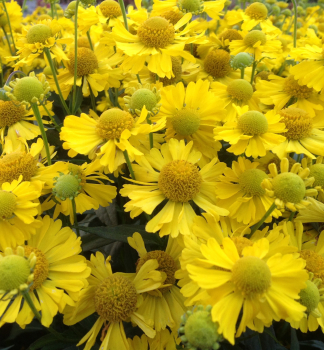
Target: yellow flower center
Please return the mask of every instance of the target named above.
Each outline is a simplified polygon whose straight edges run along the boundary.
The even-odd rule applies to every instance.
[[[104,320],[111,322],[116,322],[127,321],[130,316],[136,309],[137,297],[137,292],[135,286],[130,280],[123,276],[115,276],[114,275],[103,280],[96,290],[94,299],[96,311]]]
[[[68,169],[69,173],[73,173],[71,174],[79,176],[82,174],[82,170],[81,170],[80,166],[77,165],[72,163],[69,163],[68,165]]]
[[[147,253],[146,255],[139,259],[137,263],[136,270],[138,272],[145,262],[152,259],[156,259],[158,262],[159,266],[157,270],[165,273],[167,277],[165,281],[164,280],[164,284],[169,284],[174,285],[176,280],[174,275],[177,269],[177,266],[175,261],[170,255],[163,251],[157,250],[156,251],[152,251]],[[158,290],[162,292],[163,293],[164,293],[170,290],[171,286],[168,287],[165,287]]]
[[[240,102],[243,101],[247,101],[252,97],[253,93],[253,89],[251,84],[245,80],[241,79],[236,79],[229,83],[227,90],[228,93],[234,101]]]
[[[68,198],[72,200],[74,198],[79,194],[80,186],[81,179],[76,175],[68,174],[64,174],[66,175],[60,175],[57,179],[56,183],[55,183],[52,191],[54,195],[64,201]]]
[[[255,2],[246,8],[245,13],[247,15],[251,18],[257,20],[262,20],[267,18],[268,12],[268,11],[265,5],[259,2]]]
[[[305,193],[306,189],[304,182],[299,176],[295,174],[290,172],[286,172],[278,175],[273,179],[272,184],[275,196],[284,202],[288,202],[296,204],[300,202],[305,197]]]
[[[14,211],[16,207],[16,202],[17,202],[15,194],[2,190],[0,190],[0,219],[4,220],[9,219],[13,216]]]
[[[296,98],[304,99],[308,99],[311,95],[314,89],[310,88],[309,88],[305,85],[302,86],[298,84],[297,80],[295,80],[293,76],[289,76],[289,77],[285,79],[284,86],[283,90],[289,95]]]
[[[218,78],[222,78],[229,74],[231,70],[230,61],[230,55],[227,51],[219,49],[220,50],[214,50],[208,53],[204,61],[204,67],[205,71],[213,77],[217,79]]]
[[[203,11],[203,1],[199,0],[178,0],[177,3],[177,5],[180,10],[181,11],[185,13],[189,12],[194,13],[198,13]]]
[[[91,48],[90,45],[88,38],[84,36],[80,37],[79,37],[77,41],[78,43],[78,48],[83,47],[90,49]]]
[[[233,237],[231,238],[235,245],[239,256],[242,256],[242,252],[245,247],[252,246],[253,244],[254,243],[250,240],[244,237]]]
[[[77,76],[80,77],[90,74],[94,73],[97,68],[98,70],[98,60],[95,54],[92,50],[85,47],[80,47],[77,51]],[[68,66],[69,72],[74,75],[74,68],[75,56],[74,51],[71,51],[68,56],[69,60],[70,60]]]
[[[169,163],[162,168],[159,177],[158,184],[159,188],[163,193],[167,199],[176,202],[187,202],[192,199],[193,199],[196,194],[199,193],[202,180],[198,167],[193,164],[188,162],[184,160],[174,160]]]
[[[52,20],[52,17],[46,14],[43,14],[38,16],[38,20],[44,20],[48,19]]]
[[[323,280],[324,276],[324,257],[312,250],[303,250],[301,251],[300,252],[300,257],[302,258],[306,261],[306,265],[305,269],[310,272],[314,274],[314,278],[319,278]],[[321,288],[323,285],[322,283]]]
[[[172,25],[174,25],[182,18],[184,14],[182,12],[178,11],[174,11],[170,10],[172,11],[167,11],[161,14],[160,16],[164,18],[169,21]]]
[[[301,304],[307,308],[307,313],[311,313],[316,310],[320,301],[320,293],[317,287],[312,281],[308,280],[306,282],[306,288],[300,291],[299,296],[300,294],[300,301],[299,299],[300,304]]]
[[[279,113],[283,118],[282,122],[286,124],[285,125],[287,130],[283,135],[289,139],[296,140],[300,140],[311,135],[311,132],[313,128],[312,118],[309,117],[308,113],[301,109],[289,107],[290,108],[282,109]]]
[[[184,107],[176,112],[171,119],[171,122],[174,129],[179,135],[184,136],[189,136],[196,132],[199,128],[200,124],[200,116],[197,110],[188,107]]]
[[[314,177],[315,179],[313,186],[320,186],[324,188],[324,164],[315,164],[310,167],[310,172],[309,177]]]
[[[23,119],[26,113],[25,107],[23,105],[19,105],[17,102],[13,101],[0,101],[0,128],[8,126],[7,127],[12,125],[18,122],[22,119]]]
[[[240,175],[239,180],[239,184],[245,195],[249,197],[254,196],[260,196],[264,195],[265,191],[262,187],[261,184],[264,179],[268,178],[268,176],[264,171],[257,169],[247,169]]]
[[[37,162],[31,154],[27,154],[23,152],[19,151],[15,151],[2,157],[0,160],[0,184],[6,182],[10,182],[10,183],[14,180],[18,180],[19,176],[22,175],[24,181],[29,181],[36,172],[37,170]]]
[[[166,77],[162,78],[159,78],[159,82],[162,82],[163,86],[167,86],[172,85],[177,83],[181,80],[182,72],[182,68],[181,61],[179,58],[171,56],[172,66],[172,71],[174,75],[175,76],[170,78],[170,79]],[[155,82],[155,74],[151,73],[151,77]]]
[[[151,90],[146,88],[142,88],[135,91],[131,97],[130,102],[130,109],[135,110],[139,110],[141,111],[145,104],[147,111],[152,111],[154,107],[156,107],[157,101],[158,103],[157,98],[155,94]]]
[[[34,98],[40,99],[41,95],[44,95],[45,92],[42,83],[35,77],[28,76],[20,79],[16,79],[16,83],[13,89],[13,94],[19,102],[21,102],[25,101],[29,103],[31,103]]]
[[[104,0],[104,1],[100,3],[99,7],[103,15],[107,18],[114,18],[118,17],[122,15],[122,13],[120,5],[116,1],[112,0]]]
[[[175,30],[173,26],[169,21],[162,17],[156,16],[158,17],[152,17],[143,22],[138,29],[137,33],[140,39],[146,46],[151,47],[160,48],[164,48],[173,42],[175,34]]]
[[[263,45],[267,42],[266,36],[262,31],[256,30],[252,30],[244,37],[243,41],[245,45],[249,47],[253,47],[256,43],[260,41],[262,46]]]
[[[33,271],[34,277],[33,283],[30,289],[31,291],[38,288],[42,286],[43,282],[47,279],[49,270],[49,263],[43,252],[37,248],[35,248],[28,246],[24,246],[25,252],[25,256],[28,257],[33,252],[36,256],[36,264]]]
[[[102,113],[100,117],[96,126],[96,131],[99,137],[103,138],[104,140],[115,139],[119,139],[123,131],[127,129],[130,130],[132,129],[134,122],[133,116],[127,112],[121,110],[117,108],[112,108]]]
[[[3,257],[0,256],[0,290],[5,291],[9,291],[19,289],[19,286],[26,283],[28,278],[30,274],[30,267],[27,259],[19,255],[8,255]]]
[[[230,41],[230,42],[234,40],[242,40],[243,38],[239,32],[237,30],[233,29],[228,29],[224,31],[224,32],[219,35],[219,39],[221,39],[226,40],[226,39]]]
[[[27,41],[29,44],[40,43],[45,44],[46,40],[51,37],[52,34],[51,29],[49,26],[42,24],[36,24],[29,29],[26,36]]]
[[[257,257],[250,256],[240,258],[234,265],[232,271],[232,281],[240,292],[242,293],[242,295],[248,298],[253,298],[257,294],[262,294],[267,291],[271,284],[271,272],[268,266],[264,261]]]
[[[259,79],[263,80],[269,81],[269,75],[273,74],[273,73],[269,71],[264,70],[260,72],[254,77],[257,78],[261,78]]]
[[[263,113],[256,111],[249,111],[239,116],[237,125],[239,129],[241,129],[244,134],[251,135],[259,135],[267,132],[268,128],[268,121],[266,117],[265,117]]]

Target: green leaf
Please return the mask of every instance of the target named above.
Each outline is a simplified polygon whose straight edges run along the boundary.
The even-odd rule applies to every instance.
[[[52,334],[48,334],[40,338],[33,343],[29,346],[28,350],[36,350],[41,348],[47,345],[56,343],[59,340]]]
[[[291,343],[290,350],[300,350],[299,342],[297,336],[296,330],[293,328],[291,328]]]
[[[107,244],[112,243],[110,242],[117,241],[127,243],[127,238],[132,236],[136,232],[140,233],[145,243],[148,244],[162,246],[163,244],[162,240],[157,234],[151,233],[147,233],[145,230],[145,226],[141,225],[119,225],[115,226],[111,226],[107,227],[103,226],[97,227],[80,227],[80,229],[86,232],[91,233],[102,238],[105,238],[108,242]],[[90,242],[86,240],[86,244]],[[85,238],[81,239],[84,240]]]

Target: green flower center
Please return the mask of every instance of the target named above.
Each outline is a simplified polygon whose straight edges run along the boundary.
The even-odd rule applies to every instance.
[[[250,100],[253,94],[253,89],[251,84],[245,80],[241,79],[236,79],[229,83],[227,90],[228,93],[234,101],[238,101],[238,102]]]
[[[178,0],[177,5],[181,11],[187,13],[185,12],[197,13],[202,12],[203,8],[203,1],[199,0]]]
[[[246,8],[245,13],[247,15],[251,18],[257,20],[267,19],[268,11],[265,5],[259,2],[255,2]]]
[[[251,135],[258,135],[266,133],[268,129],[268,121],[266,117],[261,112],[255,111],[249,111],[239,116],[237,125],[239,129],[241,129],[244,134]]]
[[[259,41],[261,41],[261,45],[264,45],[266,42],[267,41],[266,36],[262,31],[256,30],[252,30],[245,36],[243,40],[244,44],[248,46],[248,47],[252,47]]]
[[[45,44],[46,40],[52,36],[51,28],[49,26],[42,24],[37,24],[33,26],[28,30],[26,37],[29,44],[40,43]]]
[[[21,102],[25,101],[29,103],[31,103],[33,98],[35,98],[40,99],[42,94],[43,96],[45,92],[42,83],[35,77],[24,77],[20,79],[16,79],[16,83],[14,86],[13,90],[13,94],[19,102]]]
[[[311,281],[307,280],[306,283],[306,288],[300,291],[299,296],[300,294],[300,298],[299,302],[304,306],[307,308],[307,313],[310,313],[316,310],[320,301],[320,294],[318,289],[316,285]]]
[[[179,135],[184,136],[189,136],[193,134],[199,129],[200,123],[200,116],[197,110],[188,107],[184,107],[183,109],[177,111],[175,115],[171,118],[171,122],[174,129]]]
[[[313,186],[319,186],[324,187],[324,164],[315,164],[310,167],[310,173],[309,177],[314,177],[315,179]]]
[[[234,264],[232,272],[232,281],[240,292],[247,298],[252,297],[257,294],[261,294],[267,291],[271,284],[271,274],[270,270],[268,266],[264,261],[257,257],[247,256],[240,259]]]
[[[300,202],[305,196],[306,188],[303,180],[297,175],[293,173],[288,172],[277,175],[273,180],[272,184],[275,196],[281,200],[285,202],[289,202],[295,204]]]
[[[3,220],[10,219],[13,215],[16,205],[17,200],[15,195],[13,193],[2,190],[0,190],[0,221],[1,219]]]
[[[72,200],[75,197],[79,194],[80,187],[80,183],[81,179],[76,175],[69,174],[65,174],[58,177],[53,189],[53,194],[57,197],[64,201],[68,198]]]
[[[19,289],[19,286],[27,283],[27,280],[30,274],[30,267],[27,259],[21,256],[17,255],[7,255],[9,256],[0,257],[0,290],[5,291],[9,291]]]
[[[244,192],[245,195],[250,196],[260,196],[264,195],[265,191],[262,187],[261,184],[264,179],[268,178],[268,176],[264,171],[257,169],[247,169],[240,175],[239,179],[239,183],[241,188]]]
[[[145,104],[145,106],[148,111],[152,111],[155,106],[156,106],[157,102],[157,98],[155,94],[150,90],[145,88],[141,88],[143,89],[136,90],[131,97],[130,102],[130,108],[133,110],[139,110],[141,111],[144,106]]]

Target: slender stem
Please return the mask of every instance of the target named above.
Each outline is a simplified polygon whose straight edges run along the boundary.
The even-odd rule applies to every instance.
[[[80,237],[80,233],[77,219],[76,206],[75,202],[75,198],[72,199],[72,204],[74,219],[74,224],[76,231],[77,236]]]
[[[52,58],[50,52],[48,48],[44,48],[44,51],[46,55],[48,62],[49,62],[52,73],[54,80],[59,96],[60,100],[62,105],[65,110],[66,114],[71,114],[71,113],[63,97],[59,84],[57,77],[56,72]]]
[[[95,99],[94,95],[90,86],[89,85],[90,94],[91,102],[92,110],[95,111],[96,109]]]
[[[284,61],[280,68],[278,72],[278,76],[281,76],[284,70],[285,70],[286,62],[287,61]]]
[[[136,74],[138,82],[141,84],[142,84],[141,82],[141,78],[140,80],[139,74]]]
[[[24,13],[26,6],[26,1],[28,0],[24,0],[23,2],[22,9],[23,14]]]
[[[150,149],[154,148],[153,147],[153,133],[151,133],[153,132],[149,133],[149,137]],[[147,119],[146,117],[148,124],[150,124],[151,126],[152,123],[150,119],[150,115],[148,112],[147,117]]]
[[[290,217],[289,215],[289,220],[287,221],[292,221],[293,218],[296,212],[291,212]]]
[[[273,211],[276,207],[275,203],[273,203],[268,210],[264,215],[260,221],[251,228],[251,232],[250,235],[251,235],[256,231],[257,231],[259,227],[260,227]]]
[[[8,12],[7,11],[6,4],[4,0],[2,0],[2,1],[4,8],[4,9],[6,13],[7,20],[9,27],[10,33],[12,40],[12,41],[14,48],[15,52],[14,53],[15,55],[17,50],[16,48],[13,35],[11,24]]]
[[[2,27],[4,34],[8,43],[9,49],[12,56],[15,54],[13,53],[12,50],[9,38],[6,32],[4,27]]]
[[[2,88],[3,84],[3,78],[4,80],[3,73],[3,68],[1,58],[0,59],[0,85]]]
[[[37,104],[33,103],[32,102],[31,106],[37,121],[43,140],[46,153],[46,154],[48,165],[51,165],[51,160],[49,146],[46,133],[44,127],[42,120]]]
[[[297,11],[297,0],[292,0],[294,11],[294,26],[293,43],[295,49],[297,45],[297,14],[298,16]]]
[[[118,98],[119,97],[118,88],[115,88],[115,99],[116,107],[117,107],[121,109],[122,109],[119,103]]]
[[[118,2],[121,8],[124,22],[125,27],[128,32],[129,29],[127,19],[125,5],[123,0],[118,0]]]
[[[127,164],[130,174],[132,179],[135,180],[135,175],[130,161],[127,150],[126,150],[123,152],[125,160]]]
[[[52,1],[50,2],[51,14],[52,19],[54,19],[54,5]]]
[[[78,42],[78,28],[77,21],[79,2],[81,0],[77,0],[76,3],[74,19],[75,29],[74,37],[75,41],[74,43],[75,47],[75,52],[74,50],[75,55],[74,60],[74,78],[73,91],[72,106],[72,110],[74,113],[75,109],[76,97],[76,93],[77,69],[77,62]]]
[[[190,52],[192,56],[193,54],[193,43],[190,43]]]
[[[244,72],[245,68],[241,68],[241,79],[244,79]]]
[[[55,120],[51,115],[45,104],[42,104],[42,105],[46,112],[49,117],[54,125],[57,131],[59,132],[61,131],[61,127],[57,124]]]
[[[90,33],[90,28],[87,32],[87,35],[91,50],[94,51],[93,45],[91,40]]]
[[[27,289],[21,292],[23,296],[24,300],[25,300],[35,316],[38,321],[41,322],[41,316],[35,306]],[[65,338],[59,333],[50,326],[51,327],[47,327],[48,331],[57,337],[58,339],[66,341],[67,339]]]
[[[254,77],[257,64],[257,61],[254,60],[252,67],[252,70],[251,79],[250,83],[253,84]]]

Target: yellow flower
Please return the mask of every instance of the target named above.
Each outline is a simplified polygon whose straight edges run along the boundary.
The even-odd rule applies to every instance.
[[[265,34],[264,32],[257,30],[253,30],[249,32],[245,32],[242,40],[233,40],[229,45],[232,56],[241,52],[245,52],[253,54],[256,60],[267,57],[275,59],[281,52],[281,47],[282,45],[280,41],[276,39],[277,35],[269,34]]]
[[[71,163],[66,164],[65,173],[62,173],[57,177],[53,179],[57,181],[52,186],[52,195],[45,200],[42,205],[42,210],[45,211],[55,206],[53,217],[55,220],[60,213],[70,217],[70,222],[74,224],[73,205],[72,201],[75,200],[76,212],[81,214],[90,209],[97,209],[100,207],[98,206],[107,207],[116,196],[116,187],[104,183],[103,181],[110,182],[109,178],[99,171],[100,167],[99,160],[91,163],[85,163],[80,166]]]
[[[10,184],[9,182],[3,183],[0,187],[0,232],[3,232],[0,236],[0,249],[4,249],[7,247],[23,244],[25,240],[30,238],[31,234],[35,234],[35,229],[40,226],[40,221],[35,219],[35,217],[38,213],[39,205],[38,198],[40,197],[42,189],[42,184],[39,180],[32,183],[26,181],[22,182],[23,175],[20,175],[18,180],[13,180]]]
[[[243,157],[239,157],[237,162],[232,162],[232,169],[227,167],[224,171],[224,176],[219,176],[219,182],[216,182],[216,194],[219,199],[218,204],[222,207],[228,209],[230,213],[229,216],[245,224],[252,224],[261,220],[261,219],[271,206],[274,200],[268,197],[261,185],[262,181],[269,177],[264,171],[257,169],[259,162],[251,162]],[[280,211],[278,210],[272,213],[272,216],[277,217],[281,215]]]
[[[64,126],[60,134],[61,139],[66,142],[62,145],[64,149],[71,149],[68,155],[73,156],[78,153],[88,155],[91,160],[97,155],[100,159],[101,166],[108,166],[109,172],[114,172],[121,164],[125,163],[125,161],[123,153],[126,149],[132,161],[136,157],[144,154],[132,145],[134,139],[162,129],[164,125],[163,121],[154,125],[150,125],[146,123],[147,112],[146,108],[143,108],[140,117],[134,118],[130,113],[116,108],[112,108],[102,113],[99,118],[96,114],[90,112],[91,116],[81,113],[81,117],[73,116],[67,116],[64,121]],[[83,142],[86,136],[87,142]]]
[[[162,283],[162,276],[160,272],[156,271],[159,263],[155,260],[150,260],[146,262],[136,274],[113,273],[110,264],[110,256],[105,260],[103,254],[97,251],[96,256],[92,255],[89,264],[92,273],[88,280],[89,286],[81,291],[79,300],[74,307],[68,306],[65,311],[64,322],[67,325],[72,325],[82,320],[95,312],[99,317],[88,333],[79,341],[78,346],[86,342],[85,350],[90,350],[94,344],[97,336],[103,325],[104,327],[101,338],[101,348],[104,350],[117,348],[122,350],[129,350],[129,345],[126,338],[123,322],[132,322],[132,324],[139,326],[148,337],[153,338],[156,333],[149,325],[147,320],[138,312],[138,306],[141,301],[143,293],[160,287]]]
[[[299,211],[298,215],[295,220],[304,223],[319,222],[317,223],[324,222],[324,204],[318,201],[313,198],[308,198],[309,205],[305,208],[301,208]]]
[[[324,114],[322,111],[317,113],[316,117],[311,117],[305,110],[297,108],[289,107],[277,112],[282,118],[282,122],[286,125],[286,130],[283,134],[287,139],[278,146],[273,147],[272,151],[280,158],[287,157],[289,153],[294,152],[297,154],[304,154],[312,159],[316,159],[314,155],[324,155],[324,131],[320,130],[324,128],[324,123],[323,118]]]
[[[179,328],[181,316],[183,315],[186,309],[183,303],[184,299],[180,292],[180,291],[176,284],[175,273],[179,266],[179,255],[180,257],[182,247],[178,244],[176,240],[169,238],[167,246],[165,251],[160,250],[156,250],[148,252],[145,247],[144,242],[140,234],[135,232],[132,237],[128,237],[128,242],[131,247],[137,250],[139,257],[136,267],[136,271],[138,272],[145,262],[152,259],[156,259],[159,264],[158,270],[166,275],[164,283],[169,286],[163,287],[153,291],[143,294],[143,301],[138,310],[146,319],[154,320],[153,321],[152,327],[158,332],[166,328],[167,326],[174,330]]]
[[[123,22],[123,18],[121,8],[118,2],[119,1],[111,0],[103,0],[96,8],[96,10],[99,17],[99,21],[102,23],[106,23],[109,27],[113,27],[117,21]]]
[[[162,106],[157,118],[166,118],[167,124],[166,135],[166,140],[173,138],[180,140],[193,141],[193,150],[202,152],[202,158],[199,164],[204,165],[209,161],[217,156],[217,151],[221,148],[221,144],[213,139],[213,129],[223,118],[225,113],[223,100],[215,97],[213,93],[209,91],[210,82],[199,80],[195,83],[190,81],[186,89],[181,81],[175,86],[171,86],[162,90],[161,101]]]
[[[194,63],[196,59],[188,52],[183,50],[187,38],[183,36],[190,30],[189,26],[178,33],[178,29],[182,27],[189,22],[191,18],[191,14],[186,14],[173,26],[169,21],[164,18],[159,16],[155,17],[151,17],[139,25],[136,35],[132,34],[126,30],[121,22],[116,22],[112,32],[113,37],[116,42],[117,48],[127,55],[121,66],[125,71],[137,74],[144,66],[145,62],[149,59],[148,65],[148,69],[162,78],[166,77],[170,79],[172,74],[172,65],[171,56],[180,56]]]
[[[270,111],[265,114],[257,111],[248,111],[248,106],[242,108],[236,107],[239,116],[237,120],[238,121],[228,122],[221,126],[214,128],[215,140],[223,140],[229,142],[231,147],[226,150],[240,156],[243,152],[247,157],[251,156],[255,158],[259,156],[266,156],[266,150],[270,150],[275,146],[285,141],[285,137],[279,134],[285,130],[285,125],[279,121],[281,121],[281,117],[274,111]]]
[[[145,229],[149,232],[159,232],[160,236],[170,235],[175,238],[180,234],[190,236],[193,220],[196,215],[190,203],[191,199],[199,207],[217,218],[228,215],[228,210],[216,206],[216,197],[214,193],[214,186],[218,176],[222,173],[225,167],[225,163],[218,163],[216,158],[200,169],[195,165],[201,157],[201,153],[192,150],[193,144],[191,140],[186,146],[184,140],[171,139],[168,143],[162,145],[161,151],[153,148],[149,153],[138,159],[138,165],[133,165],[136,181],[130,185],[125,185],[119,194],[130,197],[130,201],[125,204],[125,210],[131,213],[132,218],[137,216],[144,212],[150,215],[160,203],[165,202],[163,207],[147,224]]]
[[[42,220],[42,226],[38,228],[36,234],[27,240],[24,246],[24,258],[29,259],[34,255],[36,256],[36,262],[33,272],[34,278],[28,293],[36,308],[41,314],[41,323],[46,327],[50,326],[54,317],[58,312],[62,313],[66,305],[73,306],[78,298],[78,294],[80,290],[88,285],[87,280],[91,270],[87,266],[85,258],[79,254],[81,251],[81,241],[69,227],[62,228],[62,222],[59,220],[55,221],[46,215]],[[33,312],[25,302],[20,310],[19,305],[23,303],[21,295],[15,299],[16,307],[10,311],[10,316],[12,320],[17,322],[23,328],[33,320],[34,316]],[[5,306],[10,300],[5,302],[1,301],[1,307]],[[2,318],[0,324],[6,322]],[[11,246],[14,250],[15,245]]]
[[[208,292],[209,298],[205,301],[212,306],[212,320],[219,323],[219,331],[230,343],[234,345],[234,336],[240,336],[248,327],[253,330],[263,331],[264,326],[269,326],[273,320],[290,319],[297,321],[301,319],[306,308],[297,302],[300,290],[304,288],[308,275],[304,269],[305,263],[302,259],[297,258],[292,254],[283,255],[279,253],[267,256],[269,249],[269,241],[264,238],[249,246],[244,248],[241,258],[233,241],[229,238],[224,238],[221,247],[214,238],[210,238],[206,244],[201,245],[201,251],[204,258],[186,266],[192,280]],[[236,331],[236,326],[241,310],[243,314]]]
[[[288,102],[290,107],[297,108],[305,110],[311,118],[315,116],[316,111],[323,110],[323,103],[324,97],[312,89],[314,88],[309,88],[305,85],[300,85],[291,74],[286,78],[270,74],[267,80],[259,80],[256,84],[256,92],[255,94],[263,104],[270,106],[274,105],[277,111],[285,107]]]
[[[263,180],[261,184],[268,196],[275,199],[274,202],[278,209],[282,210],[287,209],[294,212],[304,208],[309,204],[309,199],[304,197],[317,196],[317,190],[312,188],[306,188],[312,186],[315,180],[313,177],[308,177],[310,173],[309,168],[301,168],[301,163],[295,163],[289,170],[289,162],[287,158],[283,158],[280,163],[280,169],[273,163],[268,166],[269,170],[269,177]]]

